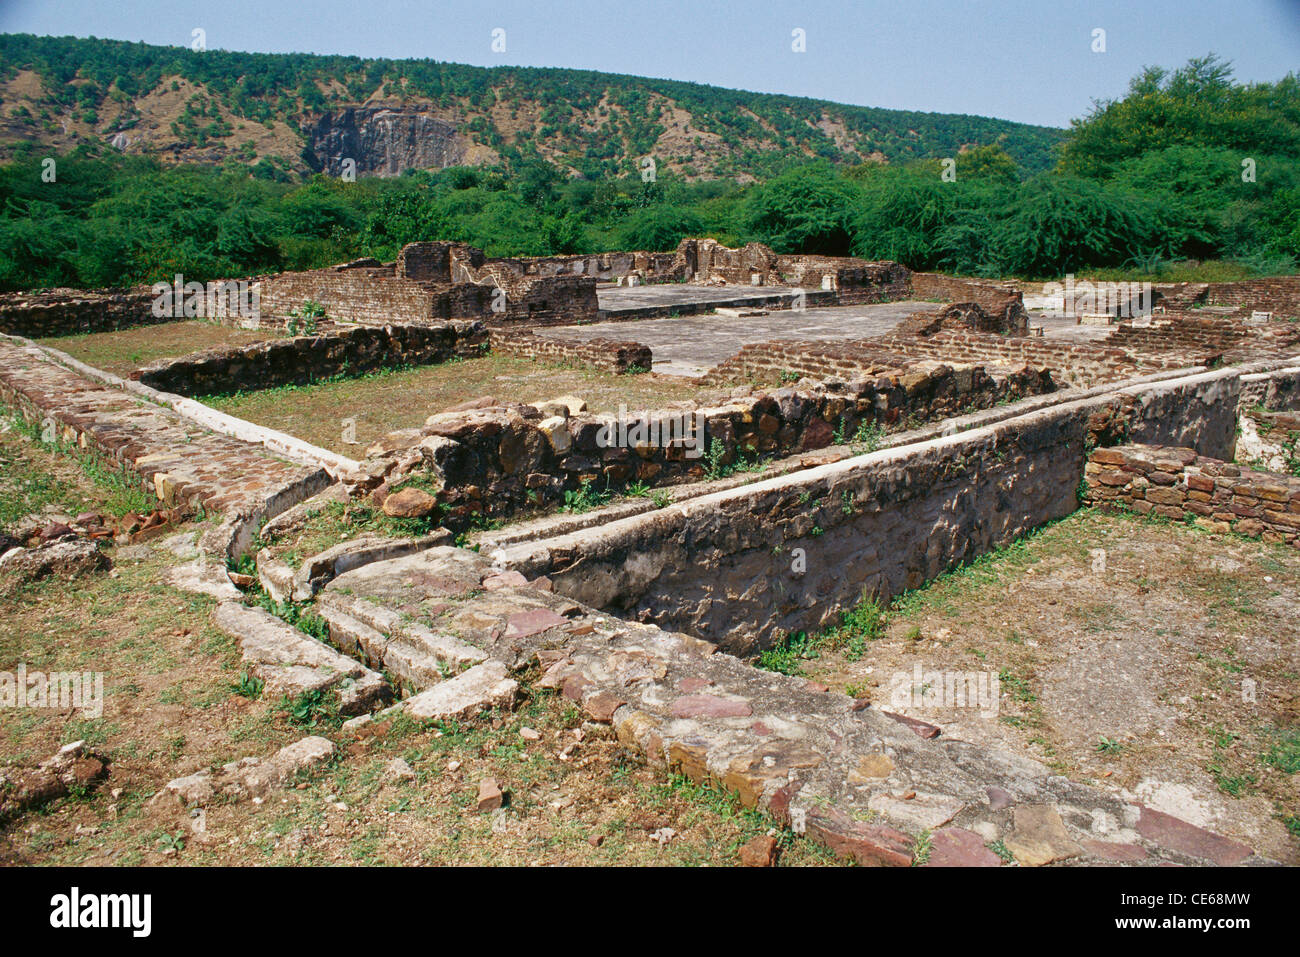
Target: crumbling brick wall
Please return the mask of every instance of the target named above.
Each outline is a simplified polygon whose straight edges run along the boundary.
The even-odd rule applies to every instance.
[[[923,356],[952,361],[1014,366],[1027,363],[1039,368],[1050,369],[1057,381],[1073,387],[1085,388],[1160,370],[1188,367],[1196,363],[1180,356],[1136,356],[1122,350],[1083,342],[1060,342],[1033,337],[1008,337],[969,332],[943,331],[927,337],[892,333],[873,340],[883,347],[907,356]]]
[[[131,373],[130,377],[161,391],[188,396],[218,394],[316,382],[341,374],[358,375],[388,367],[439,363],[451,358],[481,355],[487,344],[487,332],[482,323],[456,321],[451,323],[349,327],[321,335],[274,339],[247,345],[206,350],[178,358],[159,360]]]
[[[640,372],[650,371],[653,359],[651,347],[641,343],[598,338],[582,341],[565,340],[539,336],[527,329],[492,329],[490,336],[490,347],[493,354],[514,356],[562,363],[567,362],[615,373]]]
[[[1178,308],[1185,308],[1197,305],[1230,306],[1242,311],[1268,311],[1285,318],[1300,317],[1300,276],[1292,275],[1222,283],[1174,283],[1153,285],[1155,304]]]
[[[61,288],[37,292],[21,292],[0,294],[0,332],[32,338],[38,338],[109,331],[143,325],[174,321],[172,316],[154,317],[152,308],[155,297],[150,288],[141,286],[127,289],[78,290]]]
[[[1088,503],[1107,508],[1122,507],[1144,515],[1149,513],[1176,521],[1191,520],[1216,532],[1232,532],[1300,547],[1300,477],[1252,471],[1218,459],[1201,456],[1191,449],[1143,445],[1125,445],[1093,450],[1085,468]]]

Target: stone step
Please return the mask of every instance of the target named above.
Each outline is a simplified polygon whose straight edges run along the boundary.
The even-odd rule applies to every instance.
[[[451,636],[439,634],[422,625],[405,620],[400,613],[380,605],[334,593],[323,593],[318,602],[318,610],[330,627],[331,637],[342,648],[384,669],[405,686],[421,691],[485,660],[486,653]]]
[[[223,601],[218,603],[213,613],[214,623],[240,643],[243,661],[252,673],[263,680],[271,693],[295,696],[315,690],[336,690],[340,697],[340,713],[352,716],[370,711],[392,698],[392,688],[383,676],[259,608],[249,607],[234,601]]]
[[[513,703],[519,684],[507,676],[506,666],[500,661],[489,659],[459,675],[418,694],[408,698],[381,713],[381,717],[401,712],[426,720],[459,720],[469,718],[490,707],[508,707]]]

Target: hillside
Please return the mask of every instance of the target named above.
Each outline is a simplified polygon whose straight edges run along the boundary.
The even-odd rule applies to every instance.
[[[256,166],[277,178],[314,171],[340,172],[344,158],[355,159],[358,175],[395,175],[406,169],[489,163],[533,150],[554,164],[594,179],[633,172],[640,157],[653,154],[659,167],[690,179],[764,179],[793,164],[819,157],[843,165],[954,155],[964,148],[998,143],[1029,174],[1050,167],[1065,131],[981,117],[878,109],[681,82],[576,70],[506,67],[486,68],[424,60],[381,60],[300,54],[250,54],[105,40],[0,34],[0,160],[43,152],[95,154],[113,148],[175,162]]]

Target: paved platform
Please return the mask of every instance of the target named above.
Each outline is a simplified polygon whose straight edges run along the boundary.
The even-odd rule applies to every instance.
[[[935,308],[933,303],[914,300],[872,304],[773,311],[766,315],[741,318],[712,314],[551,327],[536,330],[538,335],[572,341],[585,341],[600,337],[645,343],[654,350],[654,372],[697,377],[736,353],[745,344],[776,339],[829,340],[869,338],[890,332],[900,321],[917,312]],[[731,287],[712,289],[708,287],[656,286],[618,290],[631,293],[665,289],[688,289],[697,293],[722,292],[763,287]]]

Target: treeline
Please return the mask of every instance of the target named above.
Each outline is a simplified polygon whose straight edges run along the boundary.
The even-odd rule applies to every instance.
[[[951,166],[938,159],[841,167],[816,161],[747,187],[725,180],[689,182],[670,175],[648,183],[635,176],[595,180],[570,176],[531,151],[512,151],[500,168],[459,167],[349,183],[319,175],[302,184],[252,176],[243,168],[166,167],[144,159],[61,157],[49,183],[38,159],[0,166],[0,288],[9,290],[63,285],[97,287],[157,281],[179,272],[198,281],[284,269],[316,268],[366,254],[390,260],[404,242],[442,238],[468,242],[493,255],[537,255],[622,249],[671,249],[685,236],[712,236],[732,246],[756,239],[778,250],[898,260],[911,268],[990,276],[1055,277],[1067,272],[1109,268],[1162,276],[1171,260],[1230,261],[1236,275],[1293,271],[1300,249],[1300,90],[1294,77],[1263,87],[1235,85],[1225,65],[1206,57],[1168,75],[1147,70],[1122,100],[1101,104],[1074,125],[1055,170],[1030,175],[996,145],[960,152]]]

